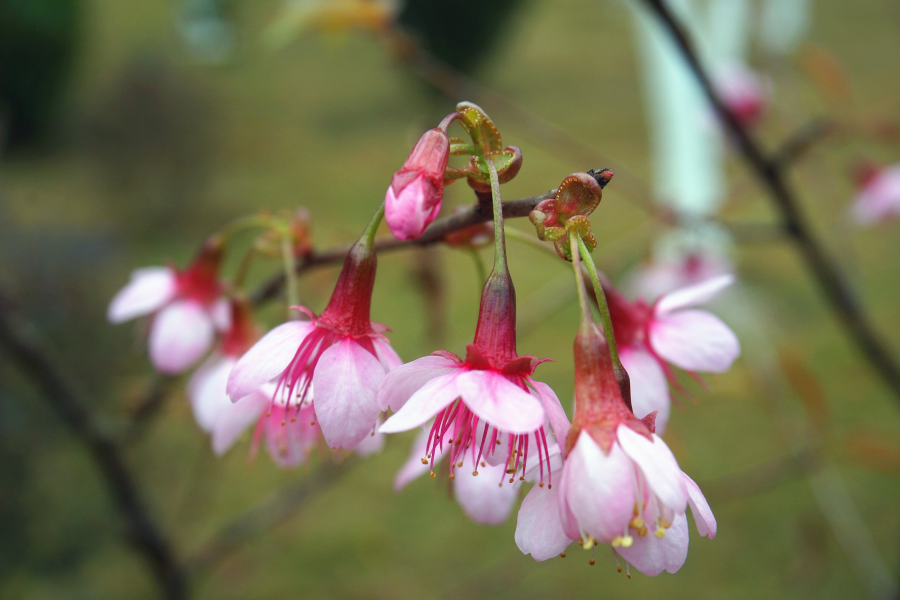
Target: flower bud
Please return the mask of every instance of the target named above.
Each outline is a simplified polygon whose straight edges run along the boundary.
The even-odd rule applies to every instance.
[[[443,193],[443,183],[449,155],[449,139],[445,131],[440,128],[435,128],[425,133],[416,144],[402,168],[394,174],[391,184],[387,191],[385,201],[385,219],[392,233],[397,239],[406,240],[418,238],[435,218],[440,210]]]

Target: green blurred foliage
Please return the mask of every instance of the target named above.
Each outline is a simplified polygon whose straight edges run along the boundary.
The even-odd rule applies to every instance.
[[[191,63],[172,30],[178,2],[89,0],[84,2],[83,40],[56,145],[44,157],[7,156],[0,163],[0,281],[53,344],[60,363],[80,380],[108,430],[120,432],[151,377],[137,325],[108,326],[105,305],[135,267],[188,260],[205,235],[241,214],[308,206],[316,245],[348,242],[360,233],[426,122],[419,115],[450,112],[458,98],[436,102],[368,36],[305,37],[275,54],[259,41],[281,6],[277,0],[246,2],[233,7],[241,41],[230,63],[215,68]],[[344,479],[195,582],[197,598],[507,598],[664,596],[668,598],[860,598],[865,589],[826,522],[804,477],[794,471],[771,486],[740,493],[753,469],[790,454],[805,435],[806,414],[793,391],[768,386],[750,358],[787,347],[802,360],[824,389],[829,415],[821,443],[845,480],[879,551],[896,576],[900,560],[897,471],[876,470],[843,454],[843,439],[860,433],[895,447],[900,430],[896,404],[847,339],[789,244],[749,244],[736,257],[743,285],[714,309],[739,332],[747,355],[727,374],[710,378],[709,392],[688,381],[691,396],[672,417],[666,438],[684,469],[705,489],[720,524],[716,541],[693,537],[687,562],[678,575],[624,578],[604,551],[593,568],[575,545],[566,558],[537,564],[514,547],[515,517],[499,528],[479,527],[462,516],[441,478],[417,480],[399,495],[392,491],[393,475],[408,453],[412,433],[390,439],[386,451],[359,464]],[[158,592],[148,568],[119,535],[122,525],[88,456],[4,358],[0,363],[0,592],[3,598],[155,598]],[[554,188],[569,172],[595,167],[624,168],[648,180],[647,140],[629,11],[618,2],[525,2],[497,51],[485,58],[479,77],[510,100],[552,121],[617,164],[579,163],[528,138],[497,109],[484,105],[503,132],[504,142],[520,146],[525,158],[521,174],[503,189],[508,199]],[[184,558],[229,520],[285,484],[314,476],[320,457],[296,471],[280,471],[263,455],[248,466],[246,439],[221,460],[214,457],[183,396],[181,381],[142,439],[126,451],[153,514]],[[900,224],[859,232],[849,229],[844,214],[853,189],[848,167],[859,153],[896,162],[897,144],[849,144],[840,139],[824,143],[794,169],[792,178],[815,225],[844,267],[897,355],[900,314],[897,307]],[[432,254],[444,276],[446,338],[430,340],[428,320],[434,313],[415,284],[422,255],[411,250],[381,256],[372,317],[394,328],[390,339],[407,361],[442,347],[460,353],[473,334],[480,286],[468,255],[442,248]],[[818,1],[810,41],[836,56],[852,88],[854,117],[862,122],[895,117],[900,90],[896,4],[883,0],[849,3]],[[519,296],[520,352],[555,358],[537,371],[569,408],[572,393],[571,346],[577,311],[572,302],[548,308],[569,283],[567,266],[551,255],[510,242],[510,265]],[[593,218],[599,265],[617,280],[647,257],[650,240],[665,228],[649,219],[614,178]],[[828,104],[795,61],[766,63],[775,85],[777,102],[758,135],[769,148]],[[736,157],[730,166],[734,191],[745,198],[727,218],[760,221],[773,213]],[[302,302],[318,312],[324,307],[338,270],[327,267],[301,279]],[[445,212],[472,201],[469,189],[460,183],[447,189]],[[253,271],[252,284],[278,270],[278,262],[262,260]],[[277,301],[259,313],[272,326],[285,314]],[[531,233],[523,220],[510,225]]]

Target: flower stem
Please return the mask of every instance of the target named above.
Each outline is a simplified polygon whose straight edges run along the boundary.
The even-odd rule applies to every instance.
[[[592,282],[599,310],[604,335],[607,339],[613,364],[616,369],[623,369],[618,355],[610,312],[608,306],[596,268],[589,250],[582,239],[575,233],[570,231],[570,235],[574,235],[577,240],[578,253],[583,260],[586,266]],[[576,253],[573,247],[573,258]]]
[[[286,281],[286,291],[288,306],[294,306],[299,304],[299,297],[297,287],[297,279],[293,243],[293,237],[288,229],[284,228],[281,232],[281,248]],[[288,312],[293,315],[293,310]]]
[[[272,216],[267,214],[255,214],[239,218],[226,225],[219,233],[221,239],[223,244],[227,244],[233,236],[248,230],[257,228],[270,229],[277,227]]]
[[[577,293],[581,315],[582,326],[588,323],[593,323],[593,319],[591,315],[581,264],[580,256],[578,250],[578,243],[580,239],[578,235],[575,231],[570,229],[568,232],[569,242],[571,250],[573,268],[575,276]]]
[[[507,268],[505,241],[505,232],[503,218],[503,213],[498,174],[496,167],[491,157],[486,156],[485,160],[488,166],[490,174],[495,241],[495,252],[494,271],[498,272],[505,272]]]
[[[374,240],[377,230],[383,219],[385,211],[385,203],[383,201],[371,219],[365,230],[360,238],[360,241],[364,241],[370,248],[374,245]]]

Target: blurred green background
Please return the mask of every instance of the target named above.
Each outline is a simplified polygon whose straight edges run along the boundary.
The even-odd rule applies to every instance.
[[[647,136],[631,15],[622,2],[529,0],[510,13],[491,51],[475,66],[474,76],[505,99],[442,98],[426,87],[370,34],[346,33],[302,35],[277,52],[264,45],[265,33],[283,8],[278,0],[220,3],[232,40],[227,58],[189,51],[182,30],[186,3],[159,0],[44,2],[78,32],[55,42],[63,57],[32,65],[34,73],[63,72],[40,135],[24,145],[14,138],[0,158],[0,283],[49,341],[60,364],[79,381],[110,435],[121,434],[152,377],[137,325],[108,326],[105,306],[135,267],[188,261],[204,236],[241,214],[306,206],[312,215],[313,241],[319,247],[350,241],[360,233],[416,138],[463,99],[478,101],[525,157],[521,175],[503,188],[506,199],[543,193],[574,171],[606,166],[631,175],[622,185],[614,178],[593,218],[600,266],[616,281],[648,257],[652,239],[666,227],[648,216],[636,181],[650,181]],[[475,525],[460,512],[443,480],[419,479],[398,495],[391,490],[394,473],[406,458],[412,433],[389,439],[385,452],[353,466],[345,476],[192,582],[196,598],[376,598],[391,599],[601,597],[734,598],[865,598],[867,576],[847,557],[875,550],[895,581],[900,570],[900,407],[846,337],[789,242],[739,244],[735,257],[741,284],[713,307],[742,337],[746,355],[726,374],[711,378],[708,392],[690,381],[686,410],[675,410],[665,437],[683,467],[704,489],[720,525],[715,541],[693,535],[687,562],[678,574],[626,579],[603,551],[592,568],[575,545],[567,558],[538,563],[518,552],[513,539],[515,517],[497,529]],[[900,223],[859,231],[846,226],[845,209],[853,193],[852,167],[857,158],[897,161],[897,138],[871,139],[856,133],[895,125],[900,105],[900,6],[892,0],[816,1],[806,46],[789,60],[753,59],[773,80],[775,102],[757,134],[769,149],[813,116],[830,116],[846,127],[821,142],[795,166],[790,176],[817,231],[844,268],[891,348],[899,357]],[[120,536],[122,524],[90,457],[7,359],[0,359],[0,598],[155,598],[160,594],[147,565]],[[170,385],[166,404],[124,452],[154,517],[183,559],[236,516],[288,483],[316,477],[324,452],[296,471],[278,470],[264,454],[249,464],[247,437],[224,458],[216,460],[190,412],[180,380]],[[461,353],[474,332],[480,284],[467,254],[443,248],[382,255],[372,316],[393,328],[392,343],[406,361],[442,348]],[[510,265],[519,296],[520,352],[554,358],[537,371],[571,410],[571,344],[577,317],[565,264],[545,252],[510,241]],[[739,157],[729,158],[730,188],[738,199],[727,220],[761,222],[776,217]],[[596,152],[559,152],[508,110],[509,102],[542,117]],[[337,270],[313,270],[300,281],[302,302],[319,312],[327,301]],[[440,271],[444,309],[431,304],[418,276],[423,260]],[[823,497],[836,514],[850,515],[851,534],[842,535],[820,510]],[[460,183],[448,189],[444,211],[473,201],[469,189]],[[251,279],[259,282],[278,270],[278,261],[258,263]],[[260,315],[271,326],[284,316],[283,305],[274,301]],[[816,455],[812,469],[791,457]],[[780,364],[793,386],[768,368]],[[27,3],[4,0],[11,14]],[[531,233],[526,220],[509,225]],[[865,527],[854,527],[853,509]]]

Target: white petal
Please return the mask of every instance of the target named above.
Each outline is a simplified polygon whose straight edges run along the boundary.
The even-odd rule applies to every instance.
[[[399,366],[388,373],[380,384],[377,397],[379,406],[382,410],[392,409],[396,413],[407,402],[409,398],[431,380],[437,377],[460,371],[459,366],[451,360],[440,356],[425,356],[409,363]]]
[[[506,520],[517,497],[517,487],[505,481],[505,468],[501,466],[477,466],[478,475],[471,475],[476,470],[473,465],[471,452],[467,452],[463,468],[455,469],[454,484],[455,497],[468,517],[478,523],[488,525],[500,525]]]
[[[717,531],[717,522],[703,494],[695,482],[686,474],[682,473],[684,479],[686,484],[689,497],[688,500],[695,522],[698,531],[701,536],[706,536],[710,539],[714,539]]]
[[[560,515],[560,485],[550,488],[535,485],[526,496],[519,510],[515,535],[516,544],[523,554],[530,554],[538,562],[557,556],[566,549],[572,540],[566,535]],[[556,475],[562,475],[560,470]]]
[[[582,430],[564,465],[563,492],[564,501],[576,520],[579,528],[603,543],[609,543],[615,538],[623,535],[632,517],[635,500],[633,477],[633,464],[617,442],[612,445],[609,455],[605,455],[586,431]]]
[[[271,330],[238,360],[229,378],[227,392],[232,400],[236,401],[252,392],[282,373],[291,362],[305,337],[316,327],[308,321],[289,321]]]
[[[460,391],[457,381],[462,372],[453,373],[435,378],[427,383],[414,394],[410,398],[401,409],[389,418],[378,430],[384,433],[395,433],[412,429],[422,425],[431,419],[444,408],[454,402],[460,395]]]
[[[710,279],[701,283],[674,291],[662,296],[656,304],[654,312],[656,317],[662,317],[676,310],[690,306],[695,306],[705,303],[716,295],[723,289],[731,284],[736,280],[732,274],[725,274]]]
[[[225,391],[228,377],[236,361],[232,358],[224,357],[216,352],[193,374],[188,384],[187,390],[195,418],[199,426],[205,431],[210,432],[220,412],[232,404]]]
[[[653,350],[666,361],[685,370],[705,372],[723,372],[728,370],[733,362],[740,355],[740,345],[734,333],[720,320],[708,312],[697,310],[685,310],[652,322],[650,326],[649,339]]]
[[[215,455],[222,455],[231,447],[244,431],[259,419],[265,412],[270,400],[260,391],[249,395],[228,407],[219,413],[212,428],[212,445]]]
[[[615,549],[624,559],[641,572],[649,576],[656,576],[665,571],[672,573],[677,572],[685,562],[688,550],[689,538],[686,518],[683,513],[676,515],[670,527],[663,538],[657,538],[652,531],[642,537],[634,534],[632,529],[632,545],[627,548],[622,547]]]
[[[650,488],[663,504],[677,513],[685,513],[688,497],[687,488],[675,458],[666,444],[659,436],[654,434],[652,441],[624,425],[619,425],[616,431],[617,440],[628,457],[635,462],[643,473]]]
[[[176,275],[172,269],[165,267],[150,267],[134,271],[128,284],[115,295],[108,308],[107,317],[110,322],[118,323],[156,311],[173,299],[177,291]]]
[[[565,446],[570,426],[569,420],[556,394],[547,384],[535,381],[530,382],[540,399],[558,444]]]
[[[177,374],[187,369],[199,359],[209,348],[213,340],[214,330],[207,311],[198,303],[188,300],[180,300],[171,303],[160,311],[155,317],[151,326],[149,337],[149,355],[156,369],[164,373]]]
[[[399,367],[404,364],[402,360],[393,349],[391,344],[382,339],[375,338],[373,342],[377,357],[386,372],[389,372]]]
[[[345,338],[323,352],[313,373],[313,385],[315,389],[314,408],[321,430],[329,447],[351,449],[361,442],[372,430],[380,411],[375,399],[377,388],[386,373],[377,358],[352,338]]]
[[[620,352],[620,359],[630,377],[632,406],[635,416],[641,419],[655,410],[658,411],[656,418],[656,433],[661,434],[665,431],[671,408],[671,403],[666,376],[658,362],[649,352],[640,348],[623,348]]]
[[[358,456],[365,457],[379,453],[383,450],[385,443],[386,435],[377,431],[377,427],[380,426],[382,420],[380,416],[375,425],[370,433],[366,435],[360,443],[356,445],[353,450]]]

